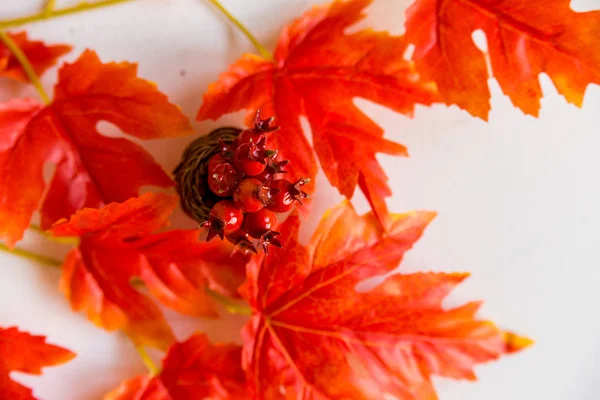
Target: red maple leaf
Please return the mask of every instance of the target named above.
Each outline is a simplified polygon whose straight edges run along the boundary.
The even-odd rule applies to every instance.
[[[28,39],[26,31],[25,32],[9,33],[7,34],[23,52],[27,57],[37,75],[42,75],[46,70],[54,65],[58,58],[68,53],[72,48],[71,46],[62,44],[56,45],[47,45],[40,41],[32,41]],[[8,48],[0,41],[0,77],[5,77],[24,82],[28,81],[21,65]]]
[[[265,116],[276,116],[283,130],[270,134],[269,146],[278,149],[282,158],[292,160],[288,168],[291,181],[304,177],[314,178],[317,170],[312,148],[304,135],[300,122],[302,116],[307,118],[312,131],[314,150],[329,181],[346,197],[352,198],[357,183],[365,194],[381,222],[387,226],[387,209],[383,199],[391,194],[385,174],[375,158],[376,153],[406,155],[405,147],[383,139],[383,129],[359,110],[352,100],[360,96],[411,116],[416,103],[429,104],[437,98],[431,86],[419,80],[412,64],[402,59],[406,44],[403,38],[369,30],[346,35],[346,29],[364,17],[363,10],[372,0],[335,1],[330,5],[315,8],[282,30],[273,61],[253,55],[245,55],[209,87],[197,119],[216,119],[224,114],[244,109],[248,111],[249,125],[258,109]]]
[[[0,399],[13,400],[35,400],[32,390],[11,379],[10,372],[20,372],[29,374],[42,375],[42,367],[53,366],[59,365],[65,363],[75,357],[75,354],[70,351],[54,345],[46,344],[45,337],[39,336],[34,336],[28,333],[19,331],[16,327],[6,328],[0,328]]]
[[[68,217],[83,207],[99,207],[114,201],[123,201],[136,196],[143,185],[172,186],[172,180],[142,147],[125,139],[105,137],[98,132],[96,126],[99,121],[105,120],[115,124],[126,133],[141,139],[163,138],[189,134],[192,129],[187,119],[176,106],[168,102],[167,97],[158,91],[155,85],[136,76],[137,66],[129,63],[102,63],[93,51],[85,51],[75,63],[66,65],[61,68],[53,102],[45,108],[32,100],[12,100],[0,105],[0,236],[11,246],[21,238],[31,219],[33,212],[41,205],[42,227],[46,228],[59,219]],[[47,162],[56,164],[56,170],[48,186],[44,180],[43,167]]]
[[[245,257],[239,254],[232,256],[232,245],[219,241],[207,243],[198,240],[199,230],[177,230],[151,234],[167,225],[169,216],[177,203],[177,197],[148,193],[138,198],[134,198],[122,203],[112,203],[101,209],[85,209],[78,212],[68,221],[58,223],[51,231],[55,236],[76,236],[81,238],[80,246],[68,254],[64,264],[60,287],[75,311],[85,310],[89,319],[97,325],[108,330],[124,330],[138,345],[147,345],[165,349],[174,341],[174,337],[159,308],[134,282],[140,282],[163,304],[187,315],[217,317],[216,305],[205,289],[209,288],[224,295],[233,295],[244,279]]]
[[[117,388],[105,396],[103,400],[181,400],[204,399],[208,398],[218,400],[240,400],[248,397],[245,393],[245,379],[244,372],[241,367],[241,347],[236,345],[220,344],[211,344],[205,334],[196,334],[186,341],[174,344],[169,350],[163,362],[163,370],[156,376],[139,376],[124,382]]]
[[[503,90],[517,107],[527,114],[538,116],[542,94],[538,78],[541,72],[548,74],[559,92],[571,103],[581,107],[585,90],[589,83],[600,83],[600,11],[577,13],[571,10],[569,0],[524,1],[520,0],[417,0],[407,11],[406,39],[416,46],[413,58],[424,78],[435,81],[446,104],[456,104],[473,115],[486,119],[490,109],[490,92],[487,84],[488,74],[485,55],[476,47],[472,39],[472,33],[480,28],[486,34],[489,59],[494,76]]]
[[[308,247],[299,244],[297,238],[299,219],[292,216],[281,228],[285,238],[284,250],[276,249],[261,262],[250,262],[248,269],[248,285],[243,289],[255,312],[244,332],[244,366],[255,397],[259,399],[297,398],[308,399],[382,399],[384,392],[405,400],[437,398],[430,379],[433,374],[460,379],[475,379],[473,368],[476,364],[493,360],[504,354],[519,350],[529,344],[529,340],[500,330],[491,322],[474,318],[480,303],[474,302],[452,309],[443,309],[442,302],[452,289],[466,278],[468,274],[422,273],[391,275],[370,291],[357,291],[356,285],[363,280],[392,271],[435,215],[422,211],[393,216],[390,231],[382,232],[372,213],[360,218],[348,203],[329,212],[321,223]]]

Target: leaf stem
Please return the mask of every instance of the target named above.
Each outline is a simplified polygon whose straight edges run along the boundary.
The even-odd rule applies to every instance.
[[[7,246],[1,243],[0,244],[0,251],[6,252],[26,259],[32,260],[39,263],[58,268],[62,266],[63,262],[46,256],[31,252],[27,250],[15,248],[16,249],[11,249]]]
[[[236,314],[249,316],[252,315],[252,309],[249,307],[235,302],[226,296],[214,291],[208,287],[204,290],[206,290],[207,294],[212,297],[220,303],[232,314]]]
[[[151,376],[155,376],[159,374],[160,372],[159,368],[157,367],[146,351],[143,345],[135,345],[136,349],[142,361],[148,370]]]
[[[90,3],[85,1],[76,5],[60,9],[54,9],[55,0],[49,0],[45,8],[41,12],[27,16],[8,20],[0,21],[0,29],[17,26],[33,22],[37,22],[76,13],[123,3],[134,0],[107,0]]]
[[[244,25],[236,18],[221,4],[219,0],[208,0],[212,3],[243,33],[254,46],[260,55],[264,58],[268,60],[272,60],[273,56],[271,52],[264,47]]]
[[[49,104],[50,100],[41,83],[33,67],[24,53],[8,34],[0,28],[0,39],[14,56],[21,65],[26,75],[29,80],[34,86],[40,95],[45,104]]]

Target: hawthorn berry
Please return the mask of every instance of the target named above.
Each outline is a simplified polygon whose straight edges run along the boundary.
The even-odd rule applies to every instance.
[[[208,182],[209,187],[213,193],[217,194],[218,196],[225,197],[231,196],[236,188],[239,178],[239,174],[231,163],[221,163],[209,171]]]
[[[268,232],[273,230],[277,224],[277,220],[276,216],[274,212],[266,208],[262,208],[262,209],[254,213],[245,214],[243,228],[251,237],[255,238],[259,238]]]
[[[279,191],[274,193],[268,205],[267,204],[268,209],[281,213],[289,211],[293,206],[296,201],[301,204],[301,199],[309,197],[308,194],[302,191],[301,187],[311,181],[308,179],[300,179],[293,183],[284,179],[277,179],[271,183],[271,188]]]
[[[246,178],[239,183],[233,194],[233,200],[236,206],[240,208],[247,213],[253,213],[258,211],[267,205],[271,201],[272,195],[277,193],[278,189],[273,189],[259,180],[254,178]]]
[[[264,133],[268,133],[273,132],[279,130],[279,126],[272,124],[276,118],[272,117],[262,120],[260,118],[260,110],[255,117],[254,128],[245,130],[241,132],[237,140],[238,145],[251,142],[256,143],[262,138]]]
[[[266,167],[268,158],[275,153],[270,150],[266,150],[266,138],[262,137],[259,141],[255,143],[253,142],[240,144],[235,153],[234,160],[234,165],[240,173],[250,176],[254,176],[263,172]]]
[[[238,145],[246,144],[251,143],[257,143],[263,136],[261,132],[258,132],[252,129],[245,129],[240,135],[237,140]]]
[[[232,159],[227,157],[224,153],[218,153],[216,154],[210,158],[208,165],[208,172],[210,175],[218,165],[225,163],[232,163]]]
[[[214,205],[209,214],[209,218],[202,226],[209,229],[206,241],[209,241],[218,235],[223,240],[225,234],[230,234],[238,230],[243,225],[244,215],[241,209],[237,208],[233,202],[229,200],[222,200]]]

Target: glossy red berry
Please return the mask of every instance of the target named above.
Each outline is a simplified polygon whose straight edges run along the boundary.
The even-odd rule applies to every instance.
[[[256,238],[260,238],[266,233],[273,230],[276,226],[277,220],[275,213],[267,208],[264,208],[254,213],[249,213],[245,215],[243,227],[248,234],[252,237]]]
[[[239,145],[252,142],[257,143],[263,136],[263,134],[279,130],[279,126],[274,124],[275,118],[271,117],[263,120],[260,117],[260,111],[258,111],[255,117],[254,126],[252,129],[247,129],[240,133],[237,139]]]
[[[236,207],[232,201],[228,200],[222,200],[214,205],[210,212],[208,221],[205,222],[202,226],[209,229],[206,241],[209,241],[217,235],[223,240],[224,235],[233,233],[241,227],[243,223],[244,217],[242,210]]]
[[[233,194],[233,199],[236,206],[240,208],[245,212],[249,213],[253,213],[258,211],[267,205],[271,200],[273,194],[277,193],[277,189],[272,189],[259,180],[254,178],[246,178],[239,183]]]
[[[301,199],[308,198],[308,194],[302,191],[301,187],[309,182],[309,179],[301,179],[293,183],[284,179],[277,179],[271,183],[271,188],[280,190],[272,196],[271,202],[267,205],[268,209],[281,213],[289,211],[293,206],[295,202],[299,202],[301,205]]]
[[[256,143],[253,142],[241,144],[237,149],[234,158],[234,165],[238,171],[249,176],[254,176],[259,174],[265,170],[268,158],[275,152],[266,149],[266,140],[264,137]]]
[[[218,153],[216,154],[210,158],[208,165],[208,171],[209,175],[211,174],[218,165],[225,163],[232,163],[232,159],[227,157],[224,153]]]
[[[252,129],[247,129],[240,133],[240,134],[237,139],[238,146],[244,144],[251,143],[256,143],[260,141],[263,137],[263,134]]]
[[[208,180],[208,184],[211,191],[219,196],[226,197],[231,196],[234,192],[237,186],[240,177],[239,174],[232,164],[228,163],[220,163],[209,172]]]
[[[252,176],[260,174],[264,170],[266,166],[266,162],[257,158],[256,160],[250,157],[252,143],[246,143],[240,145],[237,149],[234,158],[234,164],[237,169],[241,172],[247,175]]]

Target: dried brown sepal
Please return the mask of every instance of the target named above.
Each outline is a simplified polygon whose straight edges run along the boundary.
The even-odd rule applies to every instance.
[[[224,232],[225,222],[221,219],[217,217],[211,215],[208,220],[201,224],[201,227],[208,230],[206,241],[207,242],[211,241],[214,237],[219,236],[222,241],[224,238]]]
[[[239,252],[244,255],[248,255],[251,253],[258,254],[256,247],[252,242],[250,236],[243,229],[239,229],[231,234],[226,235],[227,240],[234,245],[232,252],[232,256]]]
[[[252,242],[248,241],[241,241],[235,245],[232,251],[232,256],[233,256],[237,253],[239,253],[245,256],[251,255],[252,253],[254,254],[258,254],[256,247]]]
[[[301,199],[311,198],[310,197],[310,195],[300,189],[311,181],[309,178],[302,178],[297,181],[293,183],[293,187],[290,190],[290,195],[301,205],[303,205]]]
[[[269,179],[257,190],[257,196],[261,203],[265,206],[273,203],[273,197],[281,191],[277,188],[270,188],[271,183],[271,179]]]
[[[256,143],[252,142],[249,143],[248,156],[247,156],[250,160],[263,163],[269,158],[277,155],[277,151],[271,150],[266,150],[266,137],[262,137]]]
[[[223,157],[230,160],[233,158],[234,151],[234,147],[232,142],[230,141],[225,141],[223,138],[219,138],[218,142],[220,147],[220,151]]]
[[[268,165],[267,168],[269,168],[269,172],[274,175],[275,174],[282,173],[286,173],[288,172],[283,169],[290,163],[290,160],[274,161],[273,162],[274,158],[273,157],[271,161]]]
[[[262,247],[265,253],[265,254],[269,254],[269,248],[270,246],[274,246],[280,248],[283,246],[277,237],[281,235],[281,233],[273,231],[268,231],[261,236],[259,240],[259,243]]]
[[[273,116],[263,120],[261,120],[260,114],[260,110],[258,110],[255,117],[254,130],[258,132],[265,133],[273,132],[278,130],[281,128],[276,124],[274,124],[276,118]]]

